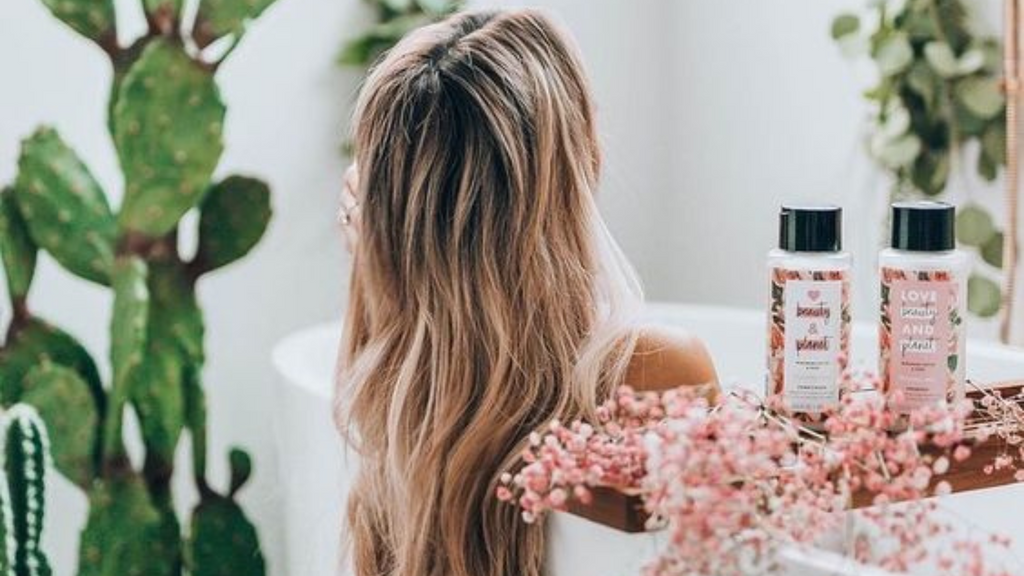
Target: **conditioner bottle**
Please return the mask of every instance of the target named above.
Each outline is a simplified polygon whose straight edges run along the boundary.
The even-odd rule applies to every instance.
[[[842,250],[842,210],[836,206],[808,206],[786,205],[780,211],[778,247],[769,253],[770,293],[767,392],[770,403],[785,414],[810,426],[816,426],[822,422],[826,413],[838,405],[841,393],[840,380],[847,363],[850,334],[850,255]]]
[[[964,396],[966,280],[969,272],[969,261],[965,254],[955,249],[955,207],[949,204],[937,202],[900,202],[892,205],[891,247],[882,251],[879,258],[880,288],[880,374],[883,390],[889,398],[893,409],[905,415],[916,408],[960,400]]]

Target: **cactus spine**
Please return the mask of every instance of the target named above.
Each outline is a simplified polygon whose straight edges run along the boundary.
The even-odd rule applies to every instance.
[[[212,182],[223,148],[222,135],[226,111],[214,72],[244,34],[248,22],[260,15],[274,0],[199,0],[194,22],[182,22],[184,0],[144,0],[148,30],[128,47],[117,44],[115,0],[40,0],[59,20],[96,43],[110,58],[114,76],[107,122],[124,175],[125,189],[121,205],[114,208],[87,166],[56,130],[44,126],[23,140],[14,184],[0,191],[0,247],[13,314],[0,355],[0,404],[26,403],[36,407],[10,410],[15,415],[32,412],[18,421],[46,421],[53,440],[52,452],[46,452],[43,426],[12,426],[5,444],[7,461],[25,469],[25,475],[5,475],[9,490],[0,493],[12,513],[9,524],[0,523],[7,545],[0,552],[0,576],[36,576],[50,573],[37,544],[42,518],[41,489],[46,454],[52,453],[54,467],[86,493],[91,508],[80,542],[79,576],[263,575],[265,568],[256,531],[235,498],[252,471],[249,456],[238,449],[230,453],[231,483],[219,492],[206,478],[206,405],[202,383],[204,322],[196,295],[196,283],[208,273],[239,260],[260,241],[271,217],[270,188],[258,179],[236,175]],[[47,251],[66,271],[113,291],[109,384],[105,386],[90,354],[74,338],[40,318],[28,304],[38,250]],[[201,498],[188,523],[175,516],[171,488],[176,452],[185,433],[191,436],[194,483]],[[141,468],[128,459],[123,421],[127,408],[137,414],[145,459]],[[199,243],[194,256],[180,253],[177,240],[182,217],[191,210],[199,211]],[[201,48],[222,38],[229,47],[212,58]]]

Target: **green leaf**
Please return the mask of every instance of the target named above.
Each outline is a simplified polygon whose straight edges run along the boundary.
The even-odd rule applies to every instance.
[[[203,499],[193,512],[189,544],[192,576],[264,576],[265,565],[256,530],[239,506],[231,499],[216,495],[210,495]]]
[[[980,252],[983,260],[991,266],[1001,269],[1003,264],[1004,236],[1003,232],[997,232],[982,246]]]
[[[463,0],[417,0],[417,3],[422,10],[436,17],[448,15],[458,11],[463,5]]]
[[[974,114],[983,119],[991,119],[1003,111],[1005,102],[997,80],[993,78],[967,77],[958,82],[955,88],[956,97],[964,106]]]
[[[25,298],[31,285],[35,270],[38,249],[30,237],[27,227],[18,209],[13,197],[14,191],[8,188],[0,192],[0,247],[9,293],[12,298]]]
[[[959,364],[959,358],[957,354],[953,354],[947,357],[947,365],[948,369],[952,372],[956,371]]]
[[[159,237],[175,228],[180,218],[199,201],[217,164],[223,148],[222,133],[225,110],[211,72],[190,59],[179,45],[163,39],[152,41],[125,76],[114,109],[114,139],[126,180],[125,197],[119,218],[120,228]]]
[[[831,37],[836,40],[857,32],[860,27],[860,20],[856,15],[846,13],[838,15],[833,21],[831,28]]]
[[[911,68],[907,76],[907,85],[924,100],[926,107],[931,108],[935,105],[937,92],[937,79],[930,67],[917,61]]]
[[[879,161],[888,168],[893,169],[904,167],[911,165],[921,152],[921,141],[915,134],[906,134],[900,137],[890,140],[882,140],[874,144],[872,152]]]
[[[976,204],[968,204],[959,210],[956,217],[956,235],[960,242],[968,246],[979,247],[989,240],[996,232],[992,217],[987,210]]]
[[[104,431],[105,457],[120,455],[122,450],[121,435],[124,407],[130,397],[132,384],[144,358],[150,297],[147,285],[147,268],[145,262],[135,256],[122,256],[116,263],[113,281],[114,307],[111,325],[111,361],[113,369],[113,384],[110,396],[110,406]]]
[[[149,17],[156,20],[167,19],[172,23],[177,22],[183,7],[183,0],[143,0],[145,10]]]
[[[218,38],[231,34],[238,35],[242,34],[250,21],[259,17],[276,0],[201,0],[198,11],[194,34],[197,42],[203,48]]]
[[[22,401],[36,408],[46,424],[51,442],[51,453],[57,469],[67,478],[83,489],[87,489],[94,476],[95,466],[96,431],[99,418],[88,384],[72,369],[49,362],[45,362],[34,367],[25,377]]]
[[[925,45],[923,52],[926,61],[933,70],[940,76],[944,78],[952,78],[960,74],[960,69],[958,59],[950,46],[944,42],[930,42]]]
[[[875,56],[880,71],[883,76],[891,76],[904,70],[913,62],[913,50],[906,36],[901,34],[897,34],[882,41],[877,50]]]
[[[1006,124],[1001,121],[994,121],[989,124],[981,138],[981,153],[999,165],[1005,164],[1006,158]]]
[[[393,12],[399,13],[403,13],[409,10],[413,5],[413,0],[379,0]]]
[[[988,318],[997,314],[1001,307],[1002,298],[1000,288],[995,282],[988,278],[975,274],[970,276],[968,283],[968,307],[969,311],[978,316],[984,318]]]
[[[55,130],[43,127],[22,142],[18,173],[14,197],[21,215],[35,244],[45,249],[64,267],[76,275],[101,284],[107,284],[114,257],[116,224],[104,193],[88,169],[71,148],[66,145]]]
[[[98,42],[106,42],[114,40],[116,19],[113,0],[42,0],[43,4],[48,8],[53,15],[80,34]]]
[[[201,204],[201,216],[199,226],[199,246],[196,259],[202,272],[218,268],[242,258],[257,244],[264,233],[271,217],[270,191],[268,186],[260,180],[238,176],[232,176],[215,185],[208,191]]]
[[[926,195],[934,196],[943,192],[948,180],[950,166],[949,153],[944,151],[932,152],[925,150],[915,159],[911,169],[911,179],[915,187]]]

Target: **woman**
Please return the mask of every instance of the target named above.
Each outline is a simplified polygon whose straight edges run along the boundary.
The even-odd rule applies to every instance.
[[[343,433],[360,454],[361,467],[348,501],[348,531],[357,576],[529,576],[542,574],[544,530],[520,522],[516,509],[494,498],[501,473],[513,467],[529,433],[554,418],[587,417],[621,383],[648,390],[715,382],[715,373],[705,348],[694,338],[636,323],[641,298],[633,273],[604,227],[594,202],[600,159],[589,89],[578,56],[565,36],[543,15],[529,11],[460,14],[410,34],[373,69],[362,91],[355,116],[356,167],[348,172],[341,217],[355,260],[345,337],[339,361],[338,420]]]

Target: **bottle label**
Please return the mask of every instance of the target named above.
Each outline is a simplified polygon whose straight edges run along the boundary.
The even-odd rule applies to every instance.
[[[941,271],[909,271],[883,267],[881,293],[882,310],[880,337],[880,358],[883,387],[887,393],[900,392],[898,400],[892,407],[901,412],[939,403],[949,398],[955,386],[958,363],[958,326],[962,323],[958,310],[958,286],[949,272]]]
[[[781,397],[783,409],[793,415],[817,415],[808,421],[817,420],[822,412],[836,407],[840,397],[840,377],[846,363],[849,337],[849,291],[848,274],[843,271],[812,272],[777,269],[773,272],[771,329],[769,348],[770,393]]]

